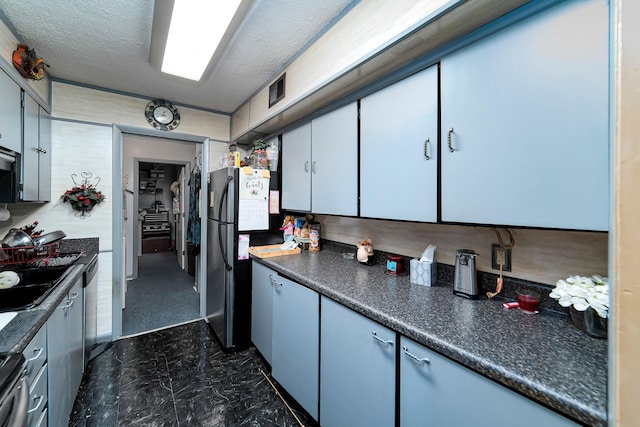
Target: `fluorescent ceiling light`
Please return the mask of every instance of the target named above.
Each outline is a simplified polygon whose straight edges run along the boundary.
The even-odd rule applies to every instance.
[[[170,74],[196,81],[200,80],[240,4],[241,0],[175,0],[166,43],[161,71]]]

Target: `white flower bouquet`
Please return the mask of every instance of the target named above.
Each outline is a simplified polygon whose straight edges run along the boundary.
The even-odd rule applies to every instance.
[[[561,306],[566,307],[573,306],[574,310],[584,311],[590,308],[596,311],[601,318],[608,318],[609,302],[609,285],[606,278],[595,275],[591,277],[585,277],[575,275],[563,280],[558,281],[550,296],[558,301]]]

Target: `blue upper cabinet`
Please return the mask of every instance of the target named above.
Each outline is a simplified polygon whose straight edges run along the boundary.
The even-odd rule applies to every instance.
[[[293,130],[283,133],[282,152],[282,210],[311,211],[318,214],[328,214],[357,216],[358,192],[358,164],[357,160],[358,146],[358,118],[357,103],[352,103],[323,115]]]
[[[293,130],[283,133],[282,138],[282,209],[300,211],[311,211],[311,124],[307,123]]]
[[[312,146],[311,172],[312,176],[312,209],[314,213],[357,216],[358,190],[357,180],[358,176],[357,154],[358,150],[358,112],[356,103],[352,103],[312,120],[311,124]]]
[[[606,0],[569,0],[477,42],[441,59],[441,168],[442,221],[591,230],[607,230],[609,225],[608,68],[608,5]]]
[[[5,72],[0,69],[0,99],[0,146],[20,154],[22,145],[21,140],[21,87],[11,79]]]
[[[438,69],[433,66],[362,99],[361,106],[360,192],[361,196],[361,216],[368,217],[430,222],[437,222],[438,122]],[[380,203],[384,198],[403,202],[399,203]]]

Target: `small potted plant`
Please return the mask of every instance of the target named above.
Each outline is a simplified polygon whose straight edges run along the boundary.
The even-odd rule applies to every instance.
[[[262,139],[257,139],[252,142],[251,165],[254,169],[269,169],[269,161],[266,149],[268,148],[268,144]]]
[[[606,278],[595,275],[591,277],[584,277],[575,275],[563,280],[559,280],[549,296],[556,299],[561,306],[568,307],[571,318],[578,328],[590,335],[596,337],[607,337],[607,322],[609,307],[609,285]]]

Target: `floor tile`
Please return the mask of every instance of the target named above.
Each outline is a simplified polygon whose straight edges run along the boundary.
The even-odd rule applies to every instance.
[[[185,325],[119,340],[90,362],[73,409],[70,426],[225,426],[299,426],[296,421],[262,374],[266,367],[254,348],[233,354],[223,352],[205,321],[197,321]],[[305,424],[309,425],[304,414],[299,413]]]

